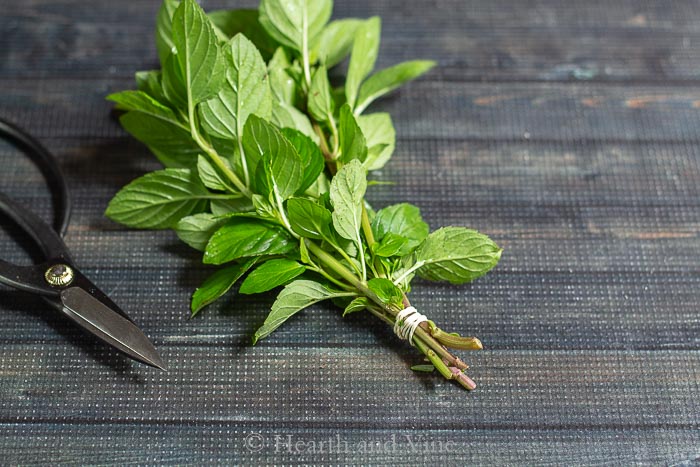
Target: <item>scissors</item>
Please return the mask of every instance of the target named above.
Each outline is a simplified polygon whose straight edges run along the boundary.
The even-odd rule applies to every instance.
[[[36,215],[0,192],[0,210],[18,225],[34,242],[40,249],[45,261],[32,266],[15,265],[0,259],[0,282],[16,289],[39,295],[65,316],[93,335],[135,360],[160,369],[165,369],[164,364],[152,343],[130,318],[114,302],[83,275],[72,260],[70,253],[62,238],[67,230],[69,224],[71,209],[70,197],[65,179],[57,161],[39,142],[15,125],[0,119],[0,137],[10,141],[38,164],[47,181],[52,194],[56,216],[53,228]]]

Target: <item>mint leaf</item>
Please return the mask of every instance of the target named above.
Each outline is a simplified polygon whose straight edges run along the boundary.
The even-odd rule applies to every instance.
[[[372,223],[372,227],[377,240],[382,240],[387,234],[391,233],[407,239],[407,243],[399,251],[398,255],[404,255],[408,254],[414,250],[428,237],[429,231],[429,225],[422,220],[419,208],[407,203],[402,203],[386,207],[378,211]]]
[[[274,259],[266,262],[250,273],[241,285],[239,292],[243,294],[254,294],[268,291],[285,284],[303,273],[307,269],[296,261],[285,259]]]
[[[224,78],[225,66],[222,54],[219,49],[217,36],[213,26],[208,18],[199,5],[193,0],[183,0],[174,12],[172,27],[173,42],[177,51],[177,59],[183,80],[187,88],[188,101],[193,105],[212,97],[218,92]]]
[[[318,199],[328,193],[330,188],[330,181],[327,175],[322,172],[313,183],[312,185],[305,190],[304,195],[308,196],[312,198]]]
[[[149,229],[160,229],[173,227],[183,217],[202,211],[206,208],[210,195],[201,183],[196,175],[187,169],[166,169],[150,173],[132,182],[126,186],[112,199],[105,213],[108,217],[115,221],[131,227]]]
[[[179,126],[163,119],[141,112],[130,111],[120,117],[120,122],[124,128],[128,132],[138,140],[147,145],[150,149],[166,167],[178,168],[191,167],[196,163],[200,148],[192,141],[190,133]]]
[[[293,231],[300,236],[311,239],[328,239],[332,238],[332,232],[330,228],[332,220],[332,215],[329,210],[313,201],[303,198],[290,198],[287,203],[287,213]]]
[[[158,119],[189,132],[189,128],[183,123],[178,118],[172,110],[159,102],[144,92],[140,91],[123,91],[118,93],[114,93],[107,96],[106,99],[116,103],[118,109],[128,111],[136,111]]]
[[[226,68],[225,79],[217,95],[201,104],[199,108],[202,125],[205,131],[215,137],[238,140],[243,134],[244,125],[250,114],[255,114],[264,119],[269,119],[272,112],[272,98],[267,77],[266,65],[256,47],[243,34],[238,34],[223,46]]]
[[[331,122],[333,113],[333,101],[331,95],[331,88],[328,80],[327,71],[324,66],[320,66],[315,71],[311,82],[311,86],[309,92],[307,108],[311,116],[318,122]]]
[[[209,213],[201,213],[190,216],[184,217],[175,225],[174,229],[179,239],[193,248],[200,251],[204,251],[213,233],[229,220]]]
[[[207,264],[223,264],[240,258],[264,255],[284,254],[293,250],[296,245],[288,233],[278,226],[265,222],[246,219],[234,219],[214,233],[206,247],[203,262]]]
[[[162,3],[157,15],[156,24],[156,45],[161,65],[163,65],[168,55],[172,53],[175,48],[172,37],[172,20],[174,12],[179,4],[179,0],[164,0]]]
[[[193,294],[191,305],[192,317],[193,317],[206,306],[212,303],[227,293],[238,280],[257,262],[257,257],[247,261],[229,266],[219,270],[209,277]]]
[[[234,10],[225,10],[211,11],[208,15],[213,24],[227,37],[231,38],[240,33],[250,40],[259,51],[265,61],[269,60],[279,45],[269,36],[259,22],[258,10],[248,9],[236,9]]]
[[[381,169],[390,159],[395,149],[396,133],[389,113],[373,113],[357,117],[357,122],[366,140],[366,144],[369,149],[364,165],[370,171]]]
[[[388,305],[403,306],[403,292],[389,280],[384,278],[374,278],[368,281],[367,285],[372,292],[384,303]]]
[[[167,97],[166,97],[162,88],[162,73],[158,70],[152,70],[148,71],[140,71],[135,73],[135,78],[137,85],[137,89],[142,92],[143,92],[160,103],[167,106],[169,105]]]
[[[289,284],[282,290],[273,304],[270,312],[264,323],[256,332],[253,338],[253,344],[266,337],[292,316],[303,309],[314,304],[324,300],[336,297],[342,297],[353,296],[353,293],[338,292],[330,289],[326,286],[317,282],[308,280],[298,280]]]
[[[485,274],[495,266],[500,258],[502,251],[495,243],[486,236],[473,230],[459,227],[444,227],[430,234],[423,244],[416,252],[417,264],[424,263],[418,270],[418,275],[426,279],[438,281],[448,281],[454,284],[460,284],[469,282]]]
[[[359,161],[354,160],[341,168],[331,182],[330,193],[330,199],[334,209],[332,216],[333,225],[340,236],[354,242],[358,248],[362,249],[362,241],[360,235],[362,208],[363,198],[367,188],[366,173]]]
[[[362,20],[352,19],[344,19],[342,20],[332,21],[323,31],[318,41],[317,51],[317,55],[321,62],[329,69],[343,61],[349,54],[352,48],[357,29],[362,24]]]
[[[280,150],[276,153],[272,152],[266,153],[259,163],[257,168],[256,179],[256,187],[259,192],[268,195],[273,195],[276,203],[280,203],[293,195],[299,190],[303,179],[303,168],[301,159],[292,145],[287,142],[287,144],[280,146]]]
[[[411,370],[417,372],[421,372],[430,373],[434,372],[435,368],[435,366],[431,364],[419,364],[411,367]]]
[[[333,4],[331,0],[262,0],[259,8],[260,22],[271,37],[281,44],[292,48],[300,52],[309,48],[309,44],[321,31],[330,18]]]
[[[163,92],[168,101],[172,104],[174,108],[187,109],[187,91],[182,73],[177,58],[175,54],[169,54],[162,68],[162,75],[161,80]]]
[[[376,99],[394,90],[406,82],[415,79],[430,70],[435,66],[435,62],[431,61],[417,60],[402,63],[382,70],[369,77],[360,89],[358,100],[355,109],[355,114],[360,114]]]
[[[299,131],[288,128],[283,128],[281,132],[285,138],[289,141],[296,150],[301,160],[303,169],[302,173],[303,175],[301,183],[296,192],[298,194],[304,193],[309,187],[313,185],[322,173],[325,166],[324,158],[318,145],[308,137]]]
[[[125,91],[107,96],[107,99],[116,103],[118,109],[130,111],[119,119],[123,127],[136,138],[147,145],[166,167],[191,167],[195,162],[199,149],[191,139],[189,128],[179,120],[173,111],[142,91]]]
[[[342,316],[344,317],[349,314],[359,311],[365,310],[370,304],[369,300],[365,297],[357,297],[350,302],[345,308]]]
[[[410,241],[406,238],[402,236],[389,232],[381,240],[381,241],[373,245],[373,252],[376,256],[383,257],[402,256],[406,250],[410,251],[407,247]]]
[[[268,64],[268,72],[273,99],[286,104],[293,104],[296,96],[296,84],[294,80],[287,71],[291,64],[284,48],[279,47],[274,53]]]
[[[277,126],[281,128],[291,128],[297,130],[316,141],[318,140],[318,136],[315,133],[308,117],[293,106],[283,102],[273,102],[273,113],[271,121]]]
[[[345,91],[347,102],[354,109],[360,87],[365,78],[367,77],[374,67],[378,53],[380,40],[381,28],[381,21],[379,17],[374,17],[365,21],[357,29],[351,55],[345,87]]]
[[[198,156],[197,168],[200,179],[206,187],[213,190],[227,191],[236,192],[235,188],[231,186],[227,178],[222,174],[218,168],[214,167],[208,159],[201,155]],[[224,164],[230,166],[224,159]]]
[[[255,169],[265,153],[276,158],[279,154],[285,155],[296,152],[294,148],[275,126],[255,115],[250,115],[244,127],[243,138],[242,142],[246,158],[251,169]]]
[[[234,213],[245,213],[254,211],[253,205],[250,199],[243,197],[239,198],[216,198],[211,200],[210,205],[211,212],[217,216],[225,216]]]
[[[355,159],[364,162],[367,157],[368,151],[366,140],[364,135],[357,122],[349,105],[345,104],[340,108],[339,127],[341,154],[340,162],[348,162]]]

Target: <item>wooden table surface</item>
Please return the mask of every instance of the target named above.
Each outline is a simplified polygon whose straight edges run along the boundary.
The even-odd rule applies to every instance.
[[[187,318],[188,295],[211,272],[171,233],[122,229],[102,216],[106,203],[119,187],[157,165],[146,149],[122,132],[103,97],[110,92],[133,87],[133,72],[158,66],[153,38],[156,1],[2,0],[0,22],[0,115],[23,125],[58,155],[70,181],[76,208],[67,241],[82,268],[151,335],[171,369],[164,374],[116,355],[27,294],[0,289],[0,464],[170,463],[175,464],[601,464],[694,465],[700,458],[700,265],[700,1],[418,0],[336,0],[335,17],[382,15],[384,31],[379,67],[412,58],[435,58],[441,67],[375,107],[393,114],[399,139],[395,159],[376,178],[398,185],[373,187],[368,198],[377,207],[407,200],[420,206],[431,226],[468,225],[488,233],[506,249],[501,263],[493,273],[464,288],[416,282],[412,301],[445,327],[481,336],[486,350],[464,355],[480,388],[469,394],[435,376],[414,376],[408,367],[420,358],[368,315],[343,319],[335,308],[316,305],[256,347],[249,346],[251,332],[262,322],[273,296],[228,298],[192,321]],[[35,169],[5,144],[0,147],[0,187],[49,217],[48,196]],[[0,241],[2,258],[29,261],[10,241],[6,228]],[[255,2],[205,1],[206,9],[251,5]]]

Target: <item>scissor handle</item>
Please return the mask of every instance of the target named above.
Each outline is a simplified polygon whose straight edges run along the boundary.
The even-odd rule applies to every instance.
[[[2,212],[12,219],[24,232],[28,234],[41,249],[44,254],[45,258],[57,258],[62,257],[69,258],[68,250],[63,240],[55,230],[30,210],[22,206],[0,191],[0,212]]]
[[[41,249],[48,263],[32,266],[19,266],[0,259],[0,282],[22,290],[45,295],[55,294],[56,290],[45,281],[44,274],[48,267],[61,262],[71,263],[69,252],[61,238],[66,232],[70,218],[71,208],[70,198],[65,179],[58,163],[54,156],[40,144],[37,140],[17,126],[0,118],[0,137],[8,140],[30,157],[39,167],[47,181],[51,192],[55,210],[54,228],[52,228],[40,218],[5,195],[0,192],[0,211],[9,216],[24,232],[28,234]]]
[[[0,191],[0,211],[10,217],[41,249],[48,263],[32,266],[19,266],[0,259],[0,282],[22,290],[45,295],[54,295],[57,290],[49,286],[44,277],[45,271],[51,266],[59,263],[72,264],[69,251],[62,239],[56,231],[31,211],[21,206]]]
[[[66,233],[70,219],[71,211],[71,202],[65,178],[56,158],[46,149],[42,146],[40,142],[23,130],[15,125],[0,118],[0,137],[10,141],[37,163],[47,181],[53,196],[55,215],[54,229],[63,237]]]

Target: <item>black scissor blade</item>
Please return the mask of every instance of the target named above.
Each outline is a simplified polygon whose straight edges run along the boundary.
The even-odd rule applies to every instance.
[[[103,341],[119,350],[135,360],[160,369],[165,369],[164,363],[153,345],[150,341],[136,325],[98,300],[80,287],[72,287],[61,291],[61,299],[66,315],[82,327]]]

